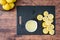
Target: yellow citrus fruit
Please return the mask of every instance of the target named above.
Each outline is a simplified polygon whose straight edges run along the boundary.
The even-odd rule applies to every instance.
[[[14,8],[15,4],[13,3],[9,3],[9,4],[12,10]]]
[[[48,26],[48,24],[47,26],[45,22],[43,22],[42,24],[42,28],[43,26],[44,28]]]
[[[16,2],[16,0],[13,1]]]
[[[11,8],[9,4],[8,3],[2,6],[4,10],[10,10],[10,8]]]
[[[37,18],[40,22],[43,18],[43,16],[41,15],[37,15]]]
[[[51,22],[49,21],[45,21],[46,26],[47,25],[51,25]]]
[[[44,34],[48,34],[48,32],[47,28],[44,28],[43,31]]]
[[[54,25],[52,24],[47,28],[52,29],[54,29]]]
[[[48,16],[48,11],[44,11],[44,16]]]
[[[12,3],[17,1],[15,0],[5,0],[8,2],[6,3]]]
[[[43,21],[47,21],[48,19],[48,17],[43,17]]]
[[[53,19],[51,20],[48,19],[48,22],[49,20],[52,24],[53,23]]]
[[[50,35],[54,35],[54,30],[50,30],[49,33]]]
[[[28,32],[32,32],[36,31],[37,27],[37,22],[33,20],[30,20],[26,22],[25,27]]]
[[[0,4],[3,5],[5,5],[7,3],[6,0],[0,0]]]
[[[48,17],[48,19],[53,20],[54,17],[53,14],[49,14]]]
[[[51,25],[47,27],[48,31],[50,31],[54,29],[54,26]]]

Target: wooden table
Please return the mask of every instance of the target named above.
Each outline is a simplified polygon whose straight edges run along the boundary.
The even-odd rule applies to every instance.
[[[17,28],[16,24],[17,26],[16,21],[16,16],[17,12],[16,14],[16,8],[12,9],[14,10],[8,11],[1,11],[0,9],[0,40],[60,40],[60,0],[17,0],[16,5],[17,6],[27,6],[25,5],[32,6],[38,6],[36,5],[43,6],[55,6],[55,10],[56,16],[55,14],[56,18],[55,16],[56,20],[56,34],[54,36],[48,35],[29,35],[31,36],[27,35],[28,36],[25,35],[21,36],[17,36],[16,33],[16,28]]]

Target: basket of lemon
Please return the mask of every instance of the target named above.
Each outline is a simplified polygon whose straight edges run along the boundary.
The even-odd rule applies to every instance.
[[[7,10],[7,11],[12,9],[16,6],[15,5],[14,3],[17,1],[15,0],[0,0],[0,4],[3,10]]]

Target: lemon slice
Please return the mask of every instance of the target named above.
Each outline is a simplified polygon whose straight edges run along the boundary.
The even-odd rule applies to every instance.
[[[26,22],[25,27],[28,32],[33,32],[37,30],[37,22],[33,20],[30,20]]]
[[[47,28],[44,28],[43,31],[44,34],[48,34],[48,32]]]
[[[48,17],[48,19],[53,20],[54,17],[53,14],[49,14]]]
[[[43,21],[47,21],[48,19],[48,17],[43,17]]]
[[[54,35],[54,30],[50,30],[49,33],[50,35]]]
[[[54,25],[51,25],[47,27],[48,31],[53,30],[54,29]]]
[[[46,23],[44,21],[42,24],[42,27],[45,27],[43,28],[47,27]]]
[[[48,16],[48,11],[44,11],[44,16]]]
[[[43,18],[43,16],[41,15],[37,15],[37,20],[41,21]]]

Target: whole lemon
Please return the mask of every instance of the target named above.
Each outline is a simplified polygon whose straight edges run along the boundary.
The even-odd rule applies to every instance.
[[[15,0],[5,0],[8,2],[6,3],[12,3],[17,1]]]
[[[3,5],[5,5],[7,3],[6,0],[0,0],[0,4]]]
[[[7,4],[2,6],[3,9],[6,10],[10,10],[10,8],[11,8],[9,4],[7,2]]]
[[[9,6],[10,4],[11,9],[13,9],[15,5],[14,3],[10,3]]]

